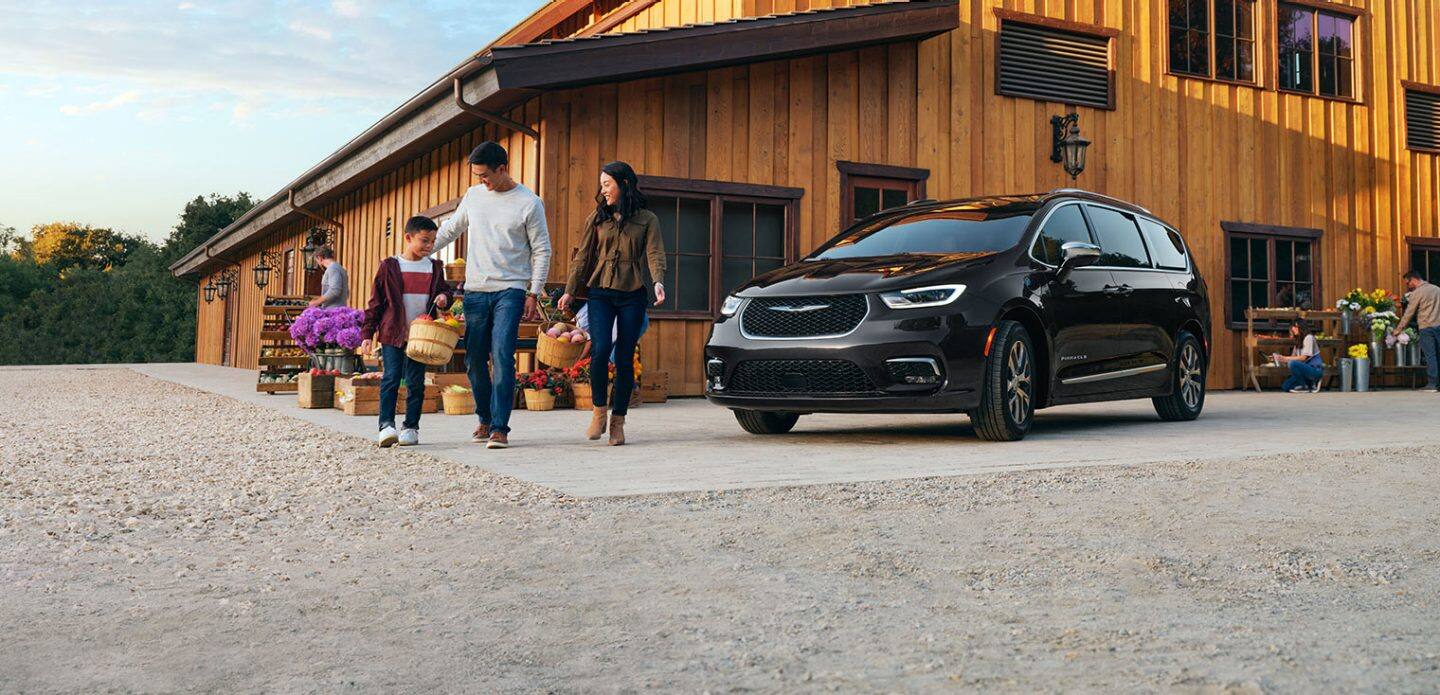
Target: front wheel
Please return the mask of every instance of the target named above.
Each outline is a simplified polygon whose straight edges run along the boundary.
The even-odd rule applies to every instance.
[[[740,409],[734,409],[734,413],[737,420],[743,429],[752,434],[764,435],[789,433],[798,421],[799,414],[791,413],[760,411]]]
[[[1152,399],[1155,409],[1163,421],[1189,421],[1198,418],[1203,408],[1205,396],[1205,358],[1199,341],[1193,334],[1182,332],[1177,343],[1175,366],[1172,373],[1172,388],[1170,394]]]
[[[990,355],[986,359],[979,407],[969,414],[978,437],[991,441],[1013,441],[1021,439],[1027,434],[1033,422],[1035,407],[1035,358],[1030,336],[1019,322],[1005,320],[997,326]]]

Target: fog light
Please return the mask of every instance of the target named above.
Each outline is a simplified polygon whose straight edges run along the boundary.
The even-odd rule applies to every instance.
[[[887,370],[893,382],[902,384],[915,385],[938,384],[940,380],[940,373],[938,362],[932,358],[923,357],[913,358],[893,358],[886,361]]]
[[[724,362],[717,358],[712,358],[706,361],[706,376],[712,390],[718,391],[724,388],[722,380],[724,368]]]

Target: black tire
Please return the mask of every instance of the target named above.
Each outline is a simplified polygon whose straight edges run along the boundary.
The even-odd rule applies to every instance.
[[[980,396],[980,406],[969,414],[978,438],[991,441],[1014,441],[1022,439],[1028,432],[1033,423],[1035,407],[1035,353],[1028,331],[1018,322],[1006,320],[998,325],[985,366]]]
[[[1176,354],[1172,371],[1172,386],[1170,395],[1152,398],[1152,402],[1161,419],[1165,421],[1191,421],[1199,417],[1203,408],[1205,396],[1206,360],[1201,343],[1192,333],[1182,331],[1177,341]]]
[[[790,432],[797,422],[799,417],[798,413],[789,413],[734,409],[735,417],[743,429],[752,434],[762,435],[783,434]]]

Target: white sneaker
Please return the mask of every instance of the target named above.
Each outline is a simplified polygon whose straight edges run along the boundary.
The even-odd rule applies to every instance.
[[[413,446],[419,444],[418,429],[406,428],[400,431],[398,441],[398,446]]]
[[[1311,390],[1312,393],[1320,393],[1322,390],[1322,386],[1321,382],[1316,382],[1316,383]]]
[[[1310,393],[1311,389],[1306,387],[1298,386],[1290,389],[1289,393]]]
[[[398,440],[396,429],[392,426],[388,426],[380,430],[377,440],[378,447],[387,448],[396,444]]]

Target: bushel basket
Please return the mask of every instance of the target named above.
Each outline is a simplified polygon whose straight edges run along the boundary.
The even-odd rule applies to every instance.
[[[441,322],[420,318],[410,323],[406,352],[407,357],[428,366],[438,366],[446,364],[452,359],[455,348],[461,336],[460,330]]]
[[[544,324],[537,329],[537,346],[535,356],[538,361],[547,366],[564,368],[573,364],[583,353],[588,345],[588,341],[577,343],[559,340],[546,334]],[[567,330],[574,330],[575,326],[568,324],[564,324]]]

